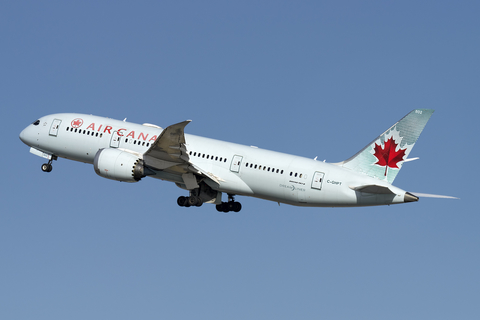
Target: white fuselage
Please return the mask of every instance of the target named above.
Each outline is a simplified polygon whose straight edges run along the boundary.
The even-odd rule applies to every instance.
[[[302,157],[191,135],[185,134],[185,143],[190,163],[218,178],[218,183],[209,183],[214,190],[231,194],[249,196],[299,206],[359,206],[404,203],[405,191],[395,187],[385,181],[367,176],[339,166]],[[109,148],[125,149],[140,156],[145,153],[162,132],[162,128],[150,125],[143,125],[90,115],[67,113],[50,115],[40,118],[38,126],[33,124],[24,129],[20,135],[21,140],[33,148],[46,154],[87,163],[93,163],[95,155],[100,149]],[[179,185],[183,184],[182,176],[177,174],[156,169],[151,177],[174,182]],[[394,194],[364,193],[352,189],[363,185],[372,185],[388,187]]]

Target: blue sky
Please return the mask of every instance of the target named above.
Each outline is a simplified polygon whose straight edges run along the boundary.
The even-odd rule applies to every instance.
[[[480,29],[478,1],[296,1],[202,1],[123,2],[119,1],[10,1],[0,5],[1,62],[0,99],[4,151],[0,222],[0,319],[453,319],[477,319],[480,313],[480,222],[477,197],[479,175],[475,165],[480,155],[478,146]],[[176,206],[176,198],[186,193],[173,184],[146,178],[136,184],[114,182],[96,176],[92,166],[60,159],[48,175],[40,170],[42,159],[31,154],[17,137],[21,130],[40,116],[58,112],[81,112],[164,126],[192,118],[186,132],[334,162],[348,158],[415,107],[436,109],[410,156],[421,159],[404,165],[394,184],[405,190],[459,196],[461,200],[423,199],[417,203],[385,207],[357,208],[300,208],[249,198],[237,198],[244,205],[241,214],[219,214],[212,205],[190,210]]]

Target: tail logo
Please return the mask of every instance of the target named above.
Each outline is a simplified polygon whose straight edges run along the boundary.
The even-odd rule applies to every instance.
[[[374,155],[378,161],[374,164],[381,166],[385,166],[385,176],[387,176],[387,171],[388,167],[393,168],[399,169],[397,164],[402,161],[406,153],[406,149],[400,149],[396,150],[398,145],[394,139],[391,137],[384,143],[384,147],[375,143],[374,151]]]

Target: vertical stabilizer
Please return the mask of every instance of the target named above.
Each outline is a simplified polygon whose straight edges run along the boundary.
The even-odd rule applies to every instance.
[[[337,164],[363,174],[385,180],[392,183],[411,151],[421,133],[434,111],[431,109],[415,109],[387,130],[359,152],[349,159]]]

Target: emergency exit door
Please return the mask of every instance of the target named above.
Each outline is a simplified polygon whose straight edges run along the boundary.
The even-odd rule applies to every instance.
[[[242,163],[243,156],[237,155],[235,155],[232,160],[232,161],[230,169],[232,172],[236,172],[238,173],[240,169],[241,161]]]
[[[325,174],[322,172],[315,172],[313,177],[312,184],[312,188],[315,189],[321,190],[323,182],[324,176]]]
[[[119,147],[121,137],[119,136],[117,131],[114,131],[114,133],[112,135],[110,143],[110,147],[117,148]]]
[[[59,127],[62,121],[63,120],[55,119],[54,119],[51,126],[50,130],[49,135],[53,136],[57,136]]]

